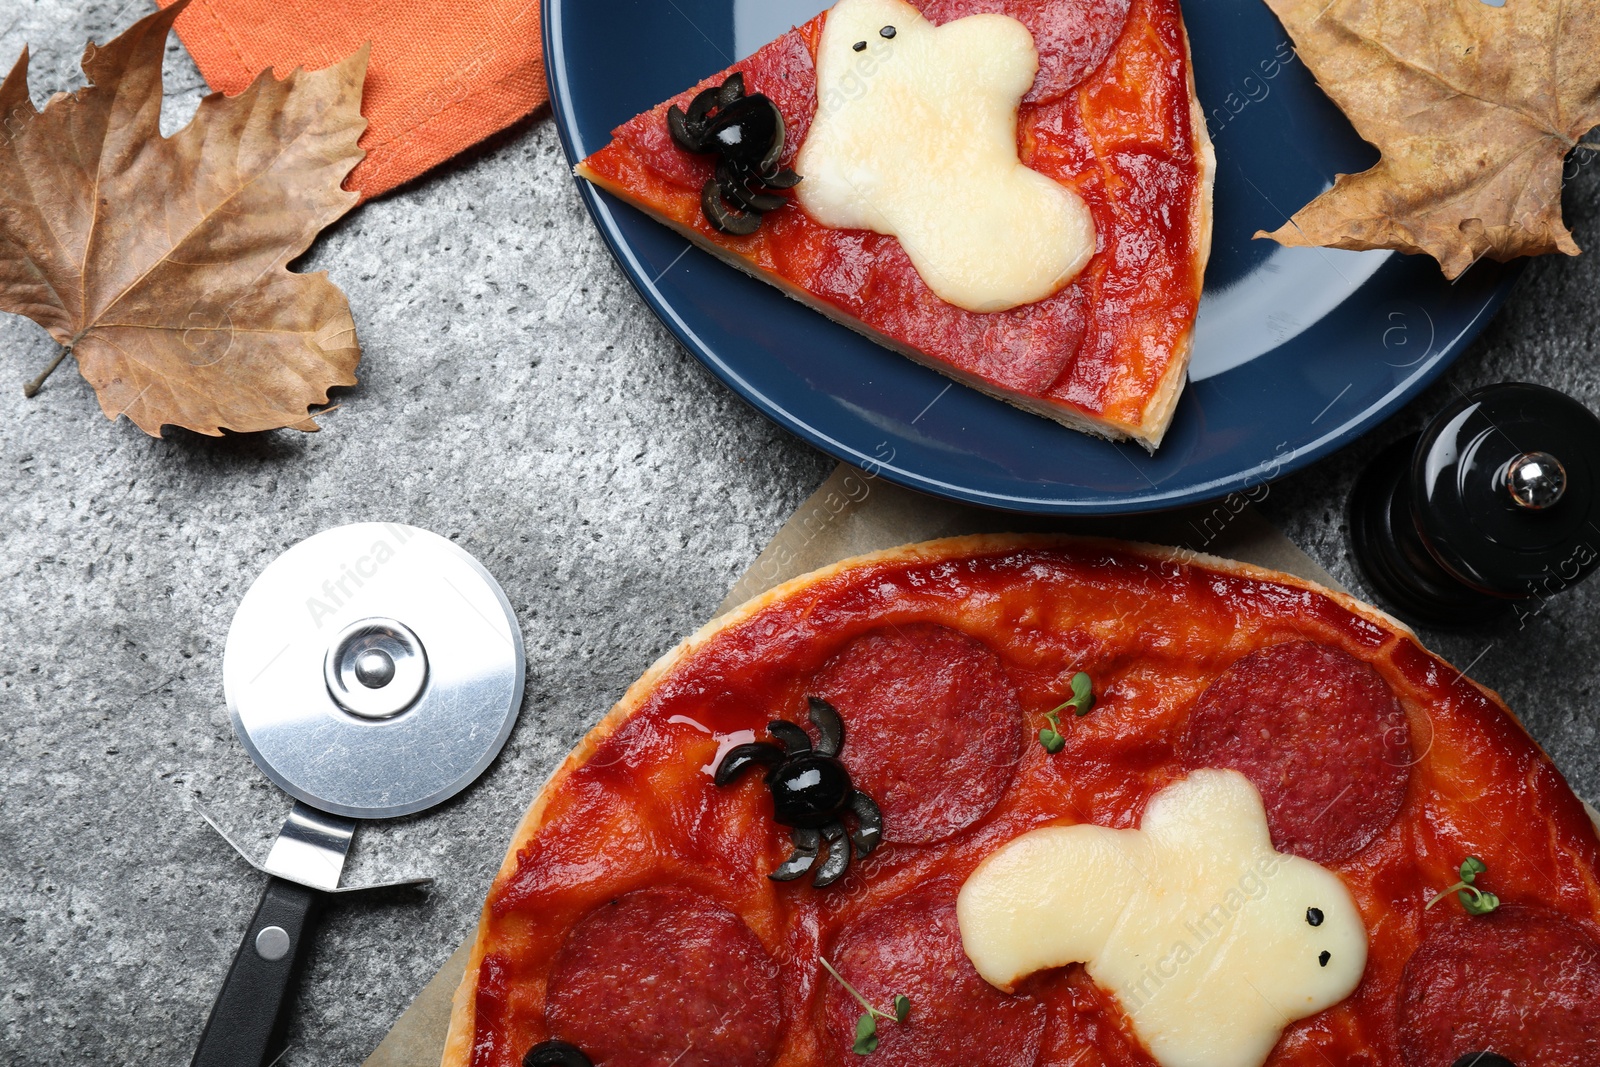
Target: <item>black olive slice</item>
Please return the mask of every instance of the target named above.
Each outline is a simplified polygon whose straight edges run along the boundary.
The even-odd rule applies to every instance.
[[[763,174],[775,171],[784,150],[786,138],[786,127],[781,111],[767,98],[763,97],[771,107],[772,116],[775,121],[776,131],[772,138],[768,151],[761,159],[758,169]]]
[[[687,111],[687,119],[692,128],[698,126],[703,130],[707,117],[713,108],[717,107],[719,103],[720,87],[710,87],[697,94],[691,102]]]
[[[797,879],[809,871],[815,862],[822,839],[820,831],[806,829],[795,829],[790,836],[794,847],[792,854],[776,869],[767,876],[774,881],[791,881]]]
[[[858,790],[853,793],[848,803],[850,808],[857,818],[859,829],[849,835],[859,855],[866,856],[873,852],[881,842],[883,826],[883,818],[877,804],[865,793]]]
[[[754,766],[758,765],[771,769],[783,761],[785,754],[778,746],[769,742],[752,742],[734,747],[723,758],[714,771],[714,782],[718,787],[726,786]]]
[[[848,773],[837,759],[812,754],[790,757],[766,777],[772,798],[775,820],[785,826],[820,830],[839,825],[839,819],[846,809],[853,793]]]
[[[802,176],[790,169],[785,168],[771,175],[762,175],[761,182],[764,186],[774,189],[788,189],[797,186],[802,180]]]
[[[719,165],[717,169],[717,180],[723,197],[743,210],[764,213],[779,210],[787,204],[787,199],[781,196],[752,190],[741,176],[725,166]]]
[[[708,150],[704,140],[691,129],[688,118],[681,109],[675,105],[670,107],[667,116],[667,123],[670,134],[675,144],[686,151],[693,153],[703,153]]]
[[[836,881],[846,872],[852,858],[851,845],[842,828],[838,824],[834,824],[823,830],[823,836],[827,844],[827,855],[817,870],[813,880],[813,885],[819,888],[824,888]]]
[[[771,100],[760,94],[746,97],[719,109],[706,128],[705,140],[709,147],[731,163],[759,172],[775,164],[782,151],[784,128],[781,114]]]
[[[568,1043],[557,1040],[548,1040],[530,1048],[523,1058],[523,1067],[593,1067],[592,1062],[580,1049]]]
[[[747,236],[759,229],[762,219],[761,215],[754,213],[741,215],[730,210],[721,199],[719,185],[714,179],[705,183],[702,189],[701,199],[702,209],[708,222],[718,231],[734,236]]]
[[[1458,1058],[1450,1067],[1517,1067],[1513,1062],[1505,1057],[1492,1052],[1472,1052]]]
[[[827,701],[818,697],[813,696],[808,698],[808,717],[818,730],[819,740],[816,746],[817,751],[823,755],[837,757],[842,749],[844,741],[844,728],[842,718],[837,710]]]
[[[782,744],[789,756],[812,751],[812,745],[809,736],[802,727],[786,720],[776,720],[768,723],[768,732]]]
[[[728,106],[745,97],[747,93],[744,78],[742,72],[736,72],[723,83],[719,90],[718,105],[722,107]]]

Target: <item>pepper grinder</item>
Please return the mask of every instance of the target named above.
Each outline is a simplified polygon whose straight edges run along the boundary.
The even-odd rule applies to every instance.
[[[1367,582],[1403,619],[1435,627],[1466,628],[1489,622],[1511,608],[1523,617],[1536,613],[1546,600],[1582,580],[1600,563],[1600,526],[1596,526],[1596,477],[1600,472],[1600,421],[1582,404],[1555,389],[1528,383],[1507,383],[1483,387],[1458,399],[1438,414],[1421,433],[1400,440],[1383,451],[1360,476],[1348,502],[1353,555]]]

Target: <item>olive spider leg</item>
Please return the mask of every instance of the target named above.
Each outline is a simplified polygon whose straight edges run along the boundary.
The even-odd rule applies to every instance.
[[[729,751],[714,771],[714,781],[717,786],[725,786],[735,780],[751,767],[759,764],[771,769],[783,761],[785,753],[779,746],[770,742],[753,742],[737,746]]]
[[[779,741],[789,756],[812,751],[812,742],[801,726],[785,720],[779,720],[768,723],[768,732]]]
[[[852,857],[851,843],[842,825],[836,821],[823,828],[821,832],[827,846],[828,854],[818,869],[812,884],[819,888],[826,887],[839,879],[846,872]]]
[[[838,757],[844,742],[844,729],[842,720],[837,710],[829,703],[821,698],[811,697],[809,701],[809,719],[818,729],[819,739],[815,749],[824,756]]]
[[[791,840],[794,846],[794,851],[779,867],[769,874],[770,879],[776,881],[788,881],[796,879],[805,874],[813,865],[822,842],[822,834],[818,830],[797,829],[791,831]]]
[[[856,789],[847,803],[856,817],[858,829],[849,836],[860,856],[870,855],[882,841],[883,819],[880,809],[870,796]]]

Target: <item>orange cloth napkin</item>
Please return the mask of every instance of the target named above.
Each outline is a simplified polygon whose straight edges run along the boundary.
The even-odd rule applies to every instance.
[[[243,91],[261,71],[270,67],[281,78],[300,65],[311,71],[332,65],[370,41],[373,47],[361,110],[370,123],[359,144],[369,153],[344,184],[368,199],[415,177],[533,111],[548,101],[543,67],[539,0],[265,0],[194,0],[175,24],[178,32],[212,89],[231,95]],[[175,0],[157,0],[164,8]]]

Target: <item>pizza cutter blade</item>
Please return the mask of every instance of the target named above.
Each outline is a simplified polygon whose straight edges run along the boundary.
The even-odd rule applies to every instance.
[[[430,532],[398,524],[361,523],[327,530],[295,545],[269,565],[247,591],[230,628],[223,663],[224,689],[235,733],[256,765],[296,801],[264,864],[250,861],[270,877],[200,1039],[193,1067],[243,1067],[266,1063],[319,896],[375,886],[342,887],[339,880],[358,820],[411,815],[440,803],[470,785],[496,757],[514,725],[522,701],[525,659],[521,633],[509,601],[491,575],[463,549]]]

